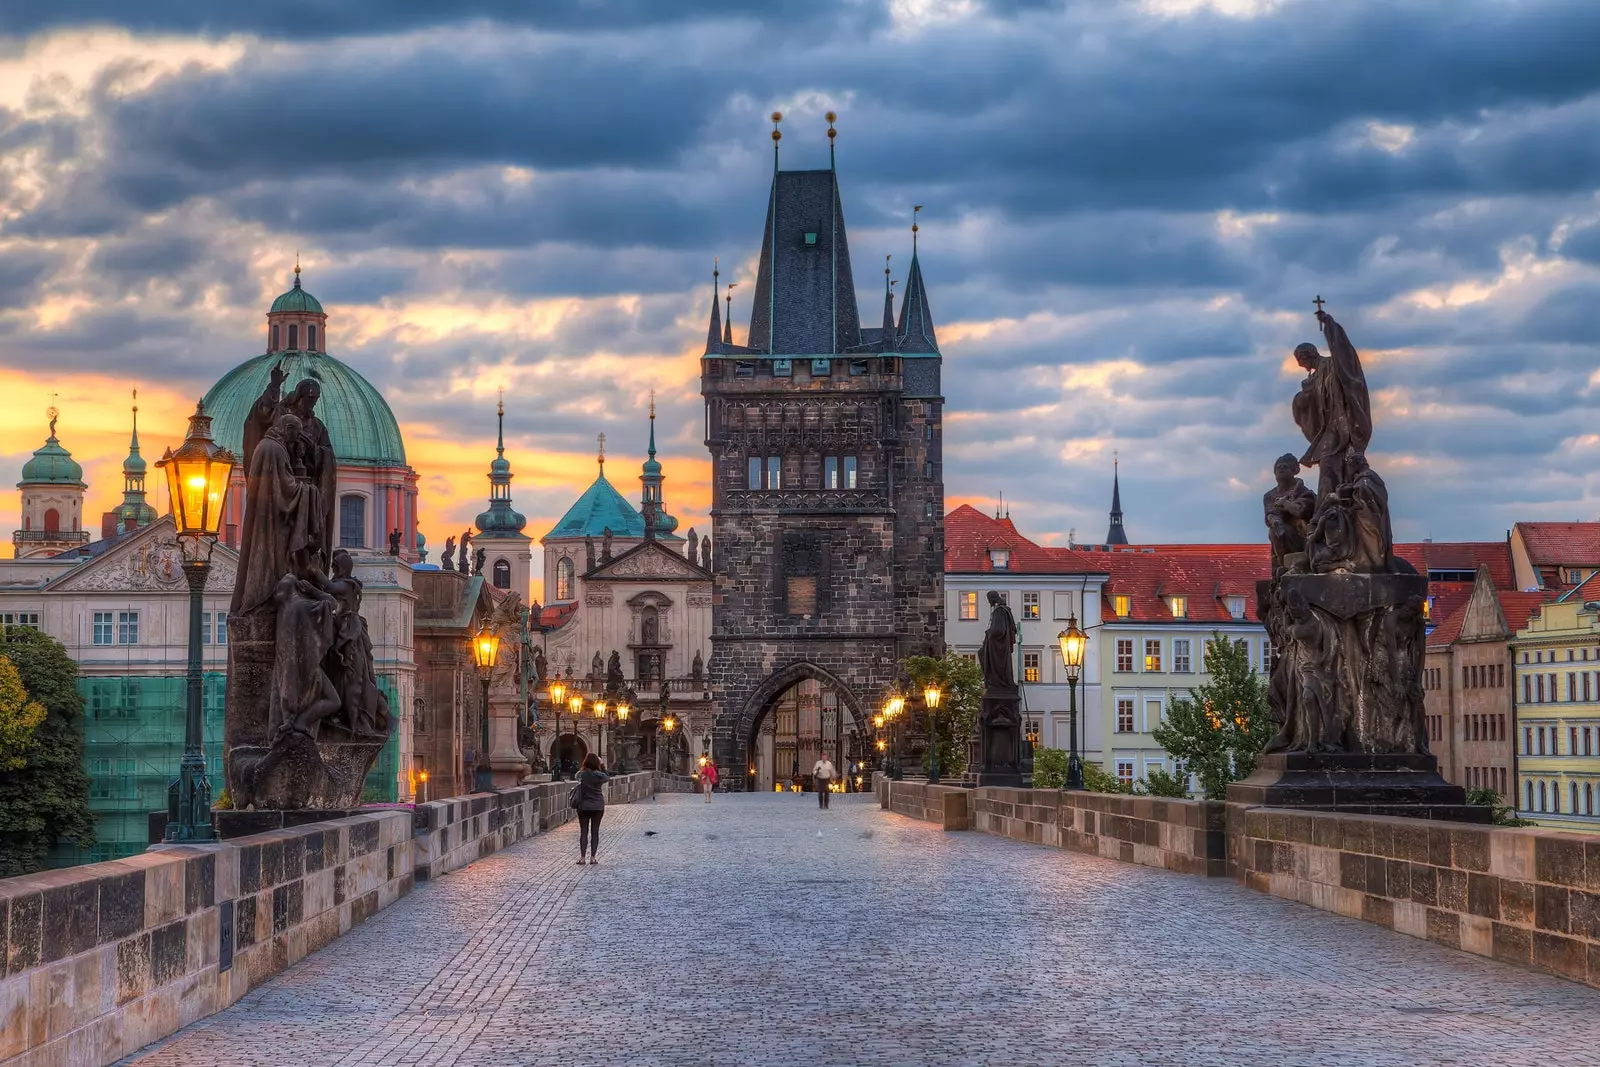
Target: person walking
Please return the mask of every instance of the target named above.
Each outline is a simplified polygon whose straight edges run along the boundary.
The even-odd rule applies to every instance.
[[[609,778],[596,754],[591,752],[584,759],[576,779],[572,802],[578,813],[580,840],[580,857],[577,865],[597,865],[598,833],[606,805],[605,786]]]
[[[835,766],[825,752],[815,763],[812,772],[815,786],[819,799],[819,809],[828,810],[830,805],[831,789],[832,782],[837,773]]]
[[[711,797],[718,780],[718,774],[714,762],[707,758],[701,768],[701,786],[705,802],[710,803]]]

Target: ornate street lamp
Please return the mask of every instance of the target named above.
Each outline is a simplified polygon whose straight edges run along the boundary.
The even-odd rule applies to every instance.
[[[561,721],[567,690],[565,682],[557,675],[551,682],[548,689],[548,696],[555,715],[555,735],[553,781],[563,780],[563,767]]]
[[[937,738],[937,714],[943,695],[936,681],[930,681],[925,687],[923,694],[929,717],[929,746],[930,760],[928,780],[930,784],[938,784],[940,780],[940,771],[938,761]]]
[[[474,662],[478,670],[481,682],[480,731],[479,749],[475,773],[475,792],[490,792],[493,786],[489,758],[489,691],[492,672],[497,665],[501,641],[500,635],[485,623],[471,639],[471,650]]]
[[[598,753],[603,764],[605,763],[607,746],[607,737],[609,722],[608,717],[609,705],[603,694],[592,702],[593,716],[598,720],[597,731]]]
[[[670,712],[660,718],[658,725],[658,735],[656,749],[656,772],[664,773],[663,763],[666,763],[665,772],[670,772],[670,760],[667,751],[670,747],[672,733],[677,728],[677,720]],[[664,740],[660,735],[665,734]]]
[[[1059,633],[1058,641],[1069,686],[1069,724],[1070,748],[1065,788],[1069,790],[1081,790],[1085,789],[1079,742],[1076,692],[1081,672],[1087,642],[1085,632],[1078,627],[1075,614],[1070,614],[1067,628]]]
[[[427,803],[427,785],[430,776],[428,771],[422,770],[418,774],[419,781],[422,787],[422,802]]]
[[[178,777],[169,784],[166,842],[205,842],[214,840],[211,816],[211,792],[203,746],[202,665],[202,599],[209,572],[210,557],[217,540],[235,456],[215,443],[211,433],[211,417],[204,413],[203,404],[198,402],[185,440],[175,452],[169,448],[156,466],[166,471],[174,523],[184,558],[182,566],[190,593],[185,734],[185,744]]]
[[[902,780],[903,772],[900,760],[900,732],[898,719],[905,706],[905,697],[896,689],[891,689],[886,698],[883,710],[883,716],[890,725],[892,742],[888,768],[888,777],[893,780]]]

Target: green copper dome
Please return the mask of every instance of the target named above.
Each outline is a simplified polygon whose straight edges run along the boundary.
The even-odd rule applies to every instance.
[[[54,422],[52,418],[52,432],[45,442],[22,467],[20,485],[55,484],[87,488],[82,479],[83,469],[60,444],[54,432]]]
[[[214,417],[213,429],[217,442],[243,459],[243,426],[251,408],[267,387],[273,366],[281,361],[284,371],[283,394],[288,395],[303,378],[317,381],[322,388],[315,412],[327,427],[335,454],[341,464],[382,467],[403,467],[407,465],[402,437],[394,414],[378,391],[353,369],[327,354],[298,351],[256,356],[225,374],[203,399],[206,412]]]
[[[622,539],[642,539],[645,533],[643,516],[611,485],[602,472],[592,484],[547,535],[546,539],[591,537],[600,538],[607,527],[615,537]]]
[[[324,314],[323,308],[319,301],[307,291],[302,288],[297,268],[295,280],[292,288],[275,299],[268,313],[287,312],[298,312],[318,314]]]

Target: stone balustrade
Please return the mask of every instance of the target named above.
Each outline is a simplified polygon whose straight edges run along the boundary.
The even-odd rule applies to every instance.
[[[0,881],[0,1067],[109,1064],[182,1027],[227,1007],[252,989],[411,892],[416,882],[443,874],[575,818],[569,803],[573,782],[550,782],[416,805],[415,810],[385,809],[198,846],[159,846],[133,857]],[[616,777],[607,785],[609,803],[628,803],[654,794],[654,775],[646,773]]]
[[[886,779],[880,774],[873,780],[880,806],[897,814],[938,824],[947,830],[970,830],[1196,875],[1233,878],[1254,889],[1451,947],[1539,969],[1600,988],[1600,838],[1558,831],[1254,807],[1243,805],[1042,789],[962,788]]]

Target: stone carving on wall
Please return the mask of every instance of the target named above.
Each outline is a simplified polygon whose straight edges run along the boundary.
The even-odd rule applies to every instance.
[[[866,488],[851,490],[781,490],[777,492],[746,490],[729,490],[726,495],[724,507],[733,512],[765,513],[775,508],[780,511],[795,513],[817,512],[836,513],[872,513],[889,511],[891,507],[887,491]]]
[[[608,592],[585,592],[585,604],[592,606],[603,607],[611,605],[613,601],[612,594]]]
[[[334,457],[319,453],[326,432],[311,411],[317,396],[297,389],[288,402],[276,402],[280,375],[275,375],[247,423],[245,523],[230,615],[223,769],[235,809],[350,809],[359,804],[365,778],[393,729],[394,719],[375,676],[370,635],[361,612],[362,586],[347,550],[329,551],[322,472],[331,473]],[[270,416],[272,422],[262,431],[255,420]]]
[[[52,588],[77,592],[167,592],[188,591],[181,569],[181,552],[174,537],[170,535],[137,546],[124,554],[112,553],[63,576]],[[237,569],[230,554],[219,552],[213,555],[207,586],[211,590],[230,589],[237,579]]]
[[[606,579],[621,578],[661,578],[666,579],[703,578],[696,570],[684,565],[684,561],[674,553],[667,551],[638,550],[613,560],[604,570],[601,576]]]

